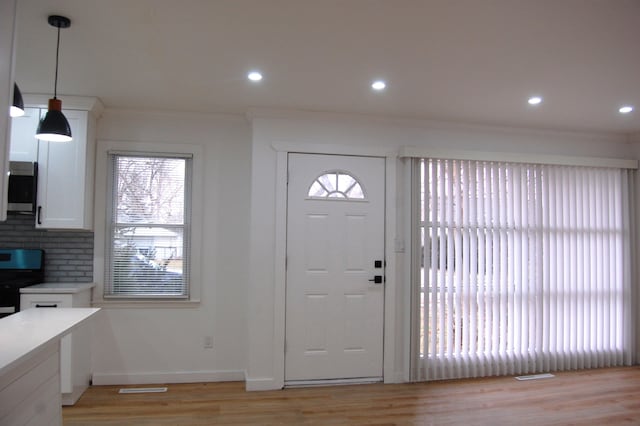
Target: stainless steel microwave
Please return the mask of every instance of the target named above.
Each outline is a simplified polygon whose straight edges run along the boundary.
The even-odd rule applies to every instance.
[[[36,162],[26,162],[10,161],[9,166],[8,193],[8,212],[12,213],[35,214],[36,208],[37,183],[38,167]]]

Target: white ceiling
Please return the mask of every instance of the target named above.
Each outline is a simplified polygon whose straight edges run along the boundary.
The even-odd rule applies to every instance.
[[[625,133],[640,133],[640,0],[114,0],[18,0],[17,82],[25,93],[52,93],[53,85],[56,29],[47,24],[48,14],[68,15],[73,25],[61,31],[59,90],[61,94],[99,97],[107,107],[210,112],[244,113],[249,107],[258,107],[358,113],[511,126]],[[383,93],[372,92],[370,85],[374,78],[384,78],[389,85]],[[246,80],[247,71],[260,68],[265,78],[258,84]],[[545,98],[539,107],[530,107],[525,100],[534,93]],[[637,110],[625,117],[616,111],[622,104],[634,104]]]

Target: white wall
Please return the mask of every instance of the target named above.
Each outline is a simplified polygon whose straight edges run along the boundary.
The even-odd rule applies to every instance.
[[[525,158],[530,155],[588,156],[610,158],[634,158],[632,146],[623,135],[589,134],[477,126],[410,120],[399,120],[334,114],[275,111],[262,110],[251,113],[253,134],[252,155],[250,260],[248,325],[249,329],[247,380],[247,389],[276,389],[283,385],[284,359],[282,346],[284,335],[281,318],[283,283],[277,281],[282,279],[274,249],[282,238],[274,231],[281,220],[277,215],[283,211],[281,191],[282,155],[277,151],[292,151],[372,155],[386,155],[404,146],[411,146],[450,150],[472,150],[521,154]],[[395,340],[391,349],[385,347],[385,381],[397,381],[407,371],[406,336],[406,305],[408,285],[403,269],[406,259],[400,249],[394,256],[396,275],[387,277],[387,286],[393,288],[391,300],[396,314],[385,319],[392,322],[392,330],[385,328],[385,340],[391,335]],[[387,228],[393,230],[389,239],[405,242],[406,201],[404,160],[393,163],[397,166],[395,184],[387,188],[387,196],[397,208],[396,212],[388,212]]]
[[[248,122],[241,116],[123,111],[106,110],[98,123],[98,140],[195,144],[202,146],[204,161],[204,190],[203,211],[193,213],[203,215],[203,227],[192,231],[202,234],[202,247],[193,247],[202,253],[201,303],[184,307],[156,308],[105,308],[95,330],[94,349],[94,384],[148,383],[227,380],[243,380],[247,354],[247,313],[249,193],[251,131]],[[102,249],[96,246],[95,281],[101,281]],[[214,349],[203,349],[203,336],[213,336]],[[97,199],[105,196],[103,188],[96,188],[96,206],[104,206]],[[104,223],[95,223],[97,236]]]
[[[640,173],[636,173],[634,184],[635,185],[633,193],[636,202],[631,204],[635,210],[632,215],[632,233],[631,244],[632,252],[631,256],[632,262],[632,278],[633,282],[632,289],[632,299],[636,307],[640,306],[640,278],[638,275],[640,272],[640,183]],[[636,333],[635,336],[635,355],[634,364],[638,364],[640,360],[640,309],[634,309]],[[640,159],[640,132],[630,136],[632,143],[633,153],[633,158]]]
[[[444,149],[494,151],[528,154],[637,158],[637,150],[621,136],[566,133],[468,126],[409,120],[394,120],[333,114],[253,111],[250,125],[243,117],[176,113],[162,113],[107,110],[99,121],[98,138],[103,140],[199,144],[203,149],[205,176],[204,220],[202,231],[203,276],[201,301],[199,305],[182,308],[107,308],[95,331],[94,360],[94,383],[147,383],[210,380],[242,380],[247,369],[247,389],[279,388],[282,384],[284,361],[282,349],[282,283],[276,282],[278,266],[274,248],[280,236],[276,232],[282,200],[277,198],[282,155],[272,145],[308,152],[384,155],[396,152],[401,145]],[[385,370],[391,381],[399,380],[406,369],[406,280],[402,271],[405,255],[399,251],[394,257],[396,273],[387,280],[394,290],[393,349],[384,355],[394,361]],[[387,192],[392,208],[388,225],[392,239],[404,240],[405,214],[404,160],[392,160],[396,171]],[[202,340],[206,334],[214,337],[214,350],[203,349]],[[95,197],[104,197],[103,190],[98,189]]]

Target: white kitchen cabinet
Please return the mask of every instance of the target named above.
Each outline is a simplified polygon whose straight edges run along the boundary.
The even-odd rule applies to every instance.
[[[87,388],[91,381],[91,336],[89,327],[81,327],[62,338],[60,349],[60,387],[63,405],[73,405]],[[20,305],[21,311],[31,308],[49,309],[54,308],[82,308],[90,306],[91,294],[94,283],[73,283],[69,284],[57,283],[47,283],[21,288]]]
[[[78,330],[92,327],[93,317],[100,309],[94,308],[83,309],[33,309],[22,311],[0,319],[0,342],[12,342],[1,347],[0,354],[0,425],[7,426],[43,425],[50,426],[63,425],[60,388],[60,339],[70,332],[74,333]]]
[[[38,155],[38,139],[35,138],[35,132],[39,123],[40,113],[40,108],[29,108],[25,107],[25,115],[18,117],[11,118],[11,133],[9,159],[13,161],[36,162]]]
[[[38,178],[36,224],[36,228],[84,229],[91,230],[93,226],[93,187],[94,151],[95,141],[88,139],[87,131],[88,111],[66,110],[64,113],[70,125],[73,138],[71,142],[50,142],[40,140],[38,146]]]
[[[38,165],[38,177],[36,223],[36,228],[59,229],[72,229],[93,230],[93,197],[95,158],[95,132],[96,122],[102,110],[102,105],[97,98],[63,97],[63,111],[70,125],[73,139],[69,142],[57,142],[39,141],[34,137],[40,119],[46,112],[47,97],[43,95],[33,95],[27,94],[23,97],[27,106],[25,116],[13,119],[13,129],[11,133],[10,161],[36,161]]]
[[[9,108],[13,99],[13,95],[15,52],[15,36],[17,0],[4,0],[0,2],[0,221],[6,220],[7,198],[7,185],[8,181],[6,172],[8,169],[8,152],[11,122],[9,116]]]
[[[59,345],[57,340],[46,345],[38,352],[26,360],[17,368],[10,372],[8,376],[0,385],[0,424],[9,426],[38,425],[44,425],[53,426],[62,424],[61,397],[59,390]]]

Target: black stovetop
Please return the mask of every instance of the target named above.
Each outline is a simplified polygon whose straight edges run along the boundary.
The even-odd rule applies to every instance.
[[[19,288],[43,282],[44,280],[44,251],[40,249],[0,249],[0,288]]]

